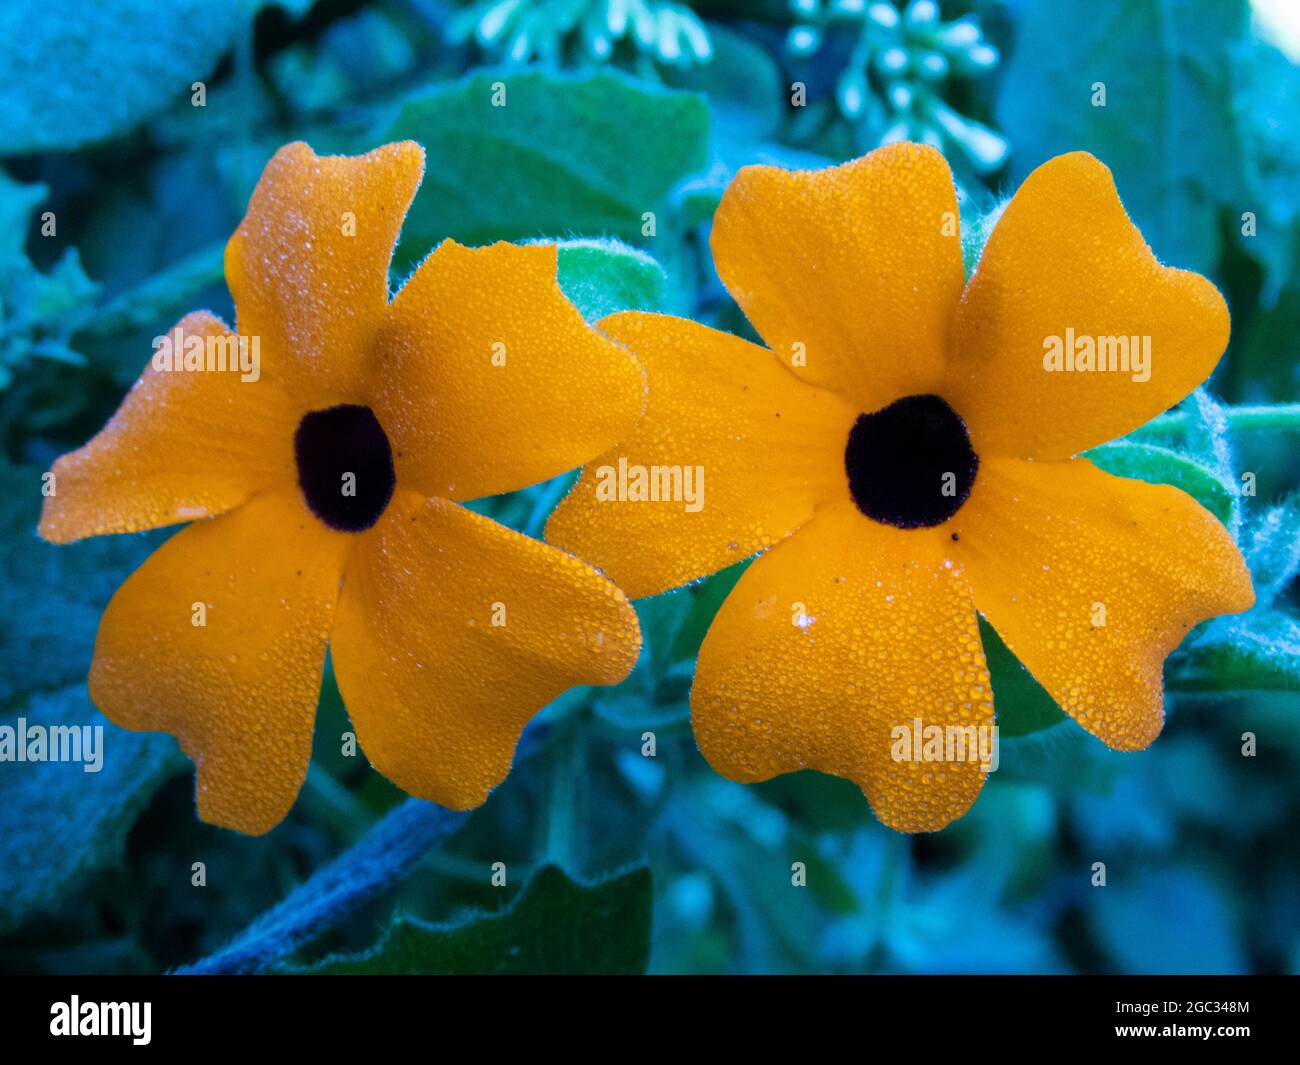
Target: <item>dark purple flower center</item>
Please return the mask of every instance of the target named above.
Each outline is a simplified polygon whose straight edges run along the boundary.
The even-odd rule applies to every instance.
[[[931,394],[906,396],[875,412],[862,414],[851,429],[845,453],[845,465],[852,497],[863,514],[875,521],[907,529],[937,526],[952,517],[969,497],[980,464],[963,420],[941,397]]]
[[[384,512],[392,496],[396,482],[392,453],[387,436],[370,408],[358,405],[340,405],[307,413],[298,424],[294,441],[299,486],[309,509],[328,527],[343,532],[361,532],[373,526]]]

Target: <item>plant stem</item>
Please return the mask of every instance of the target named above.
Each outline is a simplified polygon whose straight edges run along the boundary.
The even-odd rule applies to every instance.
[[[1237,430],[1300,430],[1300,403],[1248,406],[1228,406],[1223,409],[1230,428]],[[1136,431],[1144,434],[1183,430],[1187,425],[1189,417],[1185,411],[1176,411],[1158,416]]]
[[[246,973],[259,971],[307,944],[383,890],[395,884],[466,821],[466,813],[448,810],[429,802],[412,798],[399,805],[376,824],[358,843],[321,869],[217,952],[176,972],[192,974]]]
[[[559,737],[552,752],[550,791],[547,807],[547,818],[545,852],[549,860],[569,872],[578,873],[578,856],[576,852],[576,795],[585,754],[585,718],[575,717],[566,722],[563,736]]]

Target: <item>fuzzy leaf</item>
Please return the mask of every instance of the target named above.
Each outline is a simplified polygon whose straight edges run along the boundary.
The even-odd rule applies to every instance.
[[[591,323],[617,311],[630,310],[651,311],[661,307],[667,281],[663,269],[650,256],[616,240],[578,240],[562,242],[558,245],[558,278],[561,290]]]
[[[0,7],[0,154],[13,154],[69,149],[127,131],[154,114],[210,75],[240,29],[252,16],[254,5],[241,0],[115,0],[110,4],[87,4],[80,0],[9,0]]]
[[[571,76],[536,69],[516,72],[484,71],[407,98],[376,141],[412,139],[424,144],[430,164],[403,231],[402,246],[408,258],[417,258],[448,236],[471,244],[568,234],[641,239],[644,212],[661,212],[671,189],[686,175],[706,166],[710,115],[705,100],[696,94],[659,89],[610,71]],[[504,91],[505,106],[493,106],[494,92]]]
[[[535,875],[513,906],[503,913],[476,915],[454,925],[436,925],[408,916],[401,916],[374,947],[361,954],[331,957],[309,967],[288,967],[287,971],[314,974],[556,974],[610,975],[643,973],[649,957],[652,892],[649,870],[643,867],[590,887],[572,881],[557,866],[545,866]]]
[[[58,546],[42,542],[35,533],[42,501],[42,471],[33,467],[10,465],[0,460],[0,707],[15,706],[17,698],[30,691],[52,691],[83,682],[89,669],[100,614],[115,590],[158,544],[162,534],[131,535],[94,538],[76,545]]]
[[[70,348],[71,337],[89,317],[100,288],[84,273],[76,248],[68,248],[48,273],[40,273],[25,254],[25,242],[32,216],[48,195],[44,185],[23,185],[12,181],[0,168],[0,262],[0,391],[8,385],[15,369],[26,365],[34,356],[79,364],[82,357]]]
[[[1279,610],[1256,610],[1241,616],[1216,619],[1201,640],[1196,640],[1179,655],[1170,675],[1170,686],[1182,691],[1300,690],[1300,622]]]
[[[80,764],[0,762],[0,867],[14,872],[13,884],[0,894],[0,927],[18,924],[37,911],[56,904],[75,882],[118,861],[125,835],[148,800],[167,778],[186,766],[173,739],[164,735],[131,733],[113,725],[90,705],[85,686],[100,614],[115,589],[159,540],[155,535],[107,537],[64,548],[42,542],[35,534],[42,496],[42,471],[0,462],[0,705],[6,709],[0,724],[14,726],[20,716],[33,725],[103,726],[103,764],[100,772],[86,773]]]
[[[17,713],[0,716],[0,726],[17,730],[20,717],[29,738],[35,728],[65,727],[80,730],[76,742],[83,761],[0,761],[0,868],[6,872],[6,887],[0,894],[0,931],[7,931],[39,913],[57,909],[70,891],[105,869],[120,864],[126,835],[144,806],[160,785],[188,765],[172,737],[155,733],[133,733],[113,725],[91,705],[83,683],[45,695],[38,695]],[[80,748],[86,735],[82,726],[103,729],[89,747]],[[98,771],[86,771],[99,761]]]
[[[1266,510],[1251,522],[1244,550],[1246,560],[1252,573],[1259,608],[1271,606],[1300,571],[1300,496],[1296,496]]]
[[[1108,749],[1074,722],[1068,720],[1059,725],[1015,737],[1003,735],[1000,740],[1000,767],[993,777],[994,786],[1005,780],[1026,784],[1064,794],[1082,791],[1109,792],[1125,771],[1124,760],[1128,755]]]

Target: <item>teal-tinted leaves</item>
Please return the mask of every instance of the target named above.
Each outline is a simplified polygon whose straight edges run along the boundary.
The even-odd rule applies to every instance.
[[[557,866],[545,866],[534,876],[516,902],[504,913],[474,915],[456,924],[438,925],[401,915],[373,948],[362,954],[327,958],[314,966],[289,970],[317,974],[637,974],[644,971],[649,957],[651,913],[651,881],[648,869],[639,868],[601,883],[586,886],[571,880]]]
[[[44,186],[24,185],[15,182],[0,168],[0,391],[9,386],[15,373],[36,357],[71,363],[81,363],[81,356],[70,347],[71,336],[89,317],[99,288],[86,276],[75,249],[68,249],[48,273],[40,273],[26,256],[25,241],[33,214],[47,196]]]
[[[428,161],[425,178],[403,229],[402,246],[408,258],[418,258],[447,236],[469,243],[571,234],[641,239],[648,221],[645,213],[661,211],[674,184],[707,164],[709,113],[705,100],[696,94],[659,89],[610,71],[571,77],[539,69],[511,73],[485,71],[405,99],[394,121],[375,137],[376,143],[411,138],[425,145]]]
[[[1242,547],[1246,562],[1251,571],[1257,599],[1255,608],[1244,614],[1216,619],[1189,643],[1178,659],[1176,677],[1180,688],[1199,691],[1300,689],[1300,623],[1281,598],[1300,570],[1300,500],[1293,498],[1253,516],[1246,524]]]
[[[1001,85],[997,114],[1013,145],[1011,175],[1017,182],[1050,157],[1073,150],[1089,150],[1112,169],[1124,204],[1159,258],[1185,268],[1207,272],[1217,260],[1220,243],[1216,214],[1218,202],[1240,203],[1244,190],[1242,157],[1231,83],[1231,56],[1248,31],[1247,0],[1099,0],[1088,5],[1035,0],[1025,6],[1012,57]],[[1105,106],[1093,102],[1105,91]]]
[[[15,182],[0,167],[0,269],[9,269],[16,260],[25,257],[25,243],[33,212],[46,199],[47,189],[40,185],[26,185]]]
[[[1252,573],[1258,606],[1272,607],[1300,571],[1300,497],[1294,497],[1277,505],[1267,508],[1250,525],[1244,546],[1245,556]]]
[[[0,7],[0,153],[11,154],[74,148],[128,130],[192,89],[192,84],[210,75],[255,6],[242,0],[116,0],[112,3],[88,4],[78,0],[9,0]]]
[[[0,866],[8,877],[0,898],[0,932],[9,930],[36,914],[57,909],[71,890],[86,883],[90,876],[120,863],[125,839],[139,812],[166,779],[187,767],[173,738],[165,735],[126,732],[106,720],[91,704],[82,683],[49,694],[37,695],[17,712],[0,715],[0,727],[14,730],[14,744],[26,733],[29,751],[33,730],[42,728],[47,758],[56,744],[49,730],[59,728],[58,747],[82,761],[0,761]],[[87,772],[98,760],[99,770]]]
[[[86,324],[86,332],[96,336],[109,336],[152,326],[156,327],[183,314],[187,303],[206,287],[223,282],[224,243],[217,243],[201,249],[155,273],[147,280],[107,302],[91,321]],[[131,373],[139,370],[133,363]]]
[[[1300,622],[1282,611],[1263,611],[1228,620],[1208,630],[1204,639],[1196,641],[1180,658],[1177,671],[1178,688],[1188,691],[1300,690]]]
[[[17,925],[39,910],[58,907],[65,893],[87,876],[119,861],[124,839],[139,812],[166,778],[186,767],[174,740],[165,735],[131,733],[112,724],[91,706],[85,687],[100,612],[116,587],[157,542],[156,536],[100,538],[71,548],[44,544],[34,534],[41,502],[42,476],[38,469],[0,464],[0,709],[0,725],[17,728],[20,717],[30,726],[102,727],[102,769],[85,773],[82,763],[0,761],[0,865],[13,879],[0,896],[0,929]]]
[[[723,26],[712,28],[714,55],[709,64],[684,71],[666,71],[666,79],[672,87],[705,93],[713,111],[715,132],[741,141],[762,142],[775,137],[783,118],[786,89],[782,72],[772,53],[752,38]]]
[[[159,542],[160,535],[97,537],[74,546],[60,547],[43,542],[35,535],[42,501],[43,472],[33,467],[11,465],[0,460],[0,708],[15,708],[25,693],[48,692],[84,682],[90,663],[100,613],[117,587]]]
[[[1238,944],[1235,918],[1224,905],[1217,888],[1193,868],[1149,869],[1089,894],[1088,923],[1111,959],[1111,968],[1126,973],[1195,973],[1240,974],[1249,968]]]
[[[1254,41],[1241,44],[1232,54],[1237,116],[1246,155],[1246,182],[1248,199],[1230,220],[1243,248],[1263,264],[1265,272],[1261,303],[1268,308],[1274,305],[1287,281],[1295,279],[1300,256],[1300,183],[1297,178],[1300,162],[1300,69],[1278,50]]]

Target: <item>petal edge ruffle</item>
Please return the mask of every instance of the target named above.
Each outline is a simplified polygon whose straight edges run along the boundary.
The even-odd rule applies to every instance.
[[[395,498],[387,514],[364,538],[349,568],[334,630],[332,653],[338,684],[366,755],[380,772],[411,794],[460,810],[479,806],[508,773],[522,728],[550,701],[575,684],[616,684],[633,668],[641,645],[636,613],[614,585],[580,560],[448,501],[405,494]]]
[[[1163,663],[1196,623],[1219,614],[1243,612],[1255,602],[1248,569],[1230,536],[1212,515],[1179,489],[1113,477],[1083,459],[1046,463],[994,458],[982,464],[972,497],[948,525],[961,535],[951,553],[964,567],[978,607],[1013,652],[1060,705],[1088,731],[1115,750],[1145,749],[1163,726]]]

